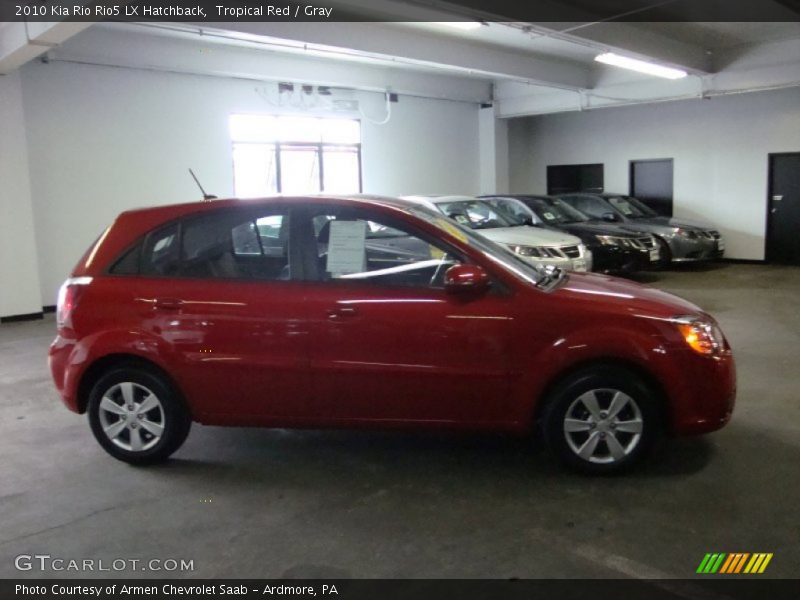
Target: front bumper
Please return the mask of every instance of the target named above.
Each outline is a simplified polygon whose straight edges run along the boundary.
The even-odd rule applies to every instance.
[[[677,235],[667,240],[672,257],[672,262],[693,262],[715,260],[721,258],[724,253],[724,243],[722,239],[717,240],[713,240],[705,238],[687,238]]]
[[[680,435],[694,435],[708,433],[722,428],[730,421],[734,407],[737,388],[735,363],[732,354],[728,351],[720,356],[708,357],[697,355],[691,350],[684,350],[682,378],[680,382],[673,381],[670,387],[673,433]]]
[[[606,245],[594,245],[590,247],[593,258],[593,270],[598,272],[609,273],[631,273],[643,270],[649,269],[651,265],[651,256],[649,250],[640,250],[618,246]]]

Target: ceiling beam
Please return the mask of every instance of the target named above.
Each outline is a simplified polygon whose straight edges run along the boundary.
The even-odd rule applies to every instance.
[[[210,24],[200,23],[184,24],[197,30],[210,31],[235,38],[290,43],[302,48],[326,52],[339,57],[350,55],[391,61],[399,65],[416,66],[442,69],[455,74],[473,75],[496,79],[507,79],[569,89],[579,89],[591,86],[591,70],[587,67],[571,61],[540,57],[487,46],[481,46],[457,38],[438,36],[427,32],[380,23],[343,23],[299,22],[285,23],[263,22],[237,22]]]
[[[489,80],[410,70],[371,64],[322,58],[303,53],[289,54],[257,47],[216,43],[211,39],[188,34],[178,35],[160,33],[158,29],[118,24],[104,24],[84,33],[50,53],[51,60],[114,67],[122,67],[199,75],[240,78],[254,81],[303,83],[378,92],[389,90],[400,94],[478,103],[490,102],[491,98],[491,84]]]

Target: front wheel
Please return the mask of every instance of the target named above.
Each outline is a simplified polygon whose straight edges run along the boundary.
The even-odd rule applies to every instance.
[[[598,366],[575,374],[559,385],[548,398],[543,418],[544,433],[549,448],[568,466],[589,474],[600,474],[620,471],[630,467],[640,459],[652,445],[660,429],[661,421],[657,394],[639,377],[626,369]]]
[[[188,410],[165,378],[153,371],[136,366],[122,366],[109,371],[99,379],[92,389],[87,407],[90,425],[95,438],[108,453],[119,460],[137,465],[145,465],[164,461],[182,445],[189,433],[191,420]]]

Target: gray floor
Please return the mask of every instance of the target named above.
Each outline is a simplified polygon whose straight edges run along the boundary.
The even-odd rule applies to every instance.
[[[137,470],[111,459],[93,442],[85,418],[66,412],[53,392],[44,356],[53,333],[53,321],[1,325],[0,334],[0,577],[44,575],[37,571],[17,573],[12,562],[19,554],[46,554],[67,559],[168,558],[193,559],[195,570],[182,576],[219,577],[680,577],[691,576],[705,552],[775,552],[767,576],[796,576],[800,558],[798,523],[800,492],[800,309],[800,269],[724,264],[647,276],[648,282],[699,303],[720,319],[738,358],[740,392],[733,421],[725,430],[703,438],[670,441],[646,468],[628,477],[588,479],[564,472],[522,440],[493,436],[247,430],[195,427],[186,445],[167,466]]]

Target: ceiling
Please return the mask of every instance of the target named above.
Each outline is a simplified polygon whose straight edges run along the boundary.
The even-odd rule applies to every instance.
[[[237,77],[265,81],[296,81],[377,91],[390,91],[471,102],[494,102],[498,116],[508,117],[627,104],[703,97],[800,85],[800,22],[634,22],[589,20],[565,22],[489,22],[466,32],[441,23],[465,18],[463,7],[448,13],[445,3],[428,3],[423,7],[410,0],[374,0],[369,9],[395,19],[399,13],[441,22],[146,23],[78,23],[0,24],[0,73],[9,72],[44,52],[53,60]],[[690,76],[672,82],[600,64],[593,58],[608,51],[685,70]],[[682,2],[645,0],[605,0],[602,15],[652,7],[641,15],[676,9]],[[569,0],[570,6],[591,18],[589,2]],[[785,11],[785,0],[761,0],[763,6]],[[360,0],[337,0],[346,5]]]

